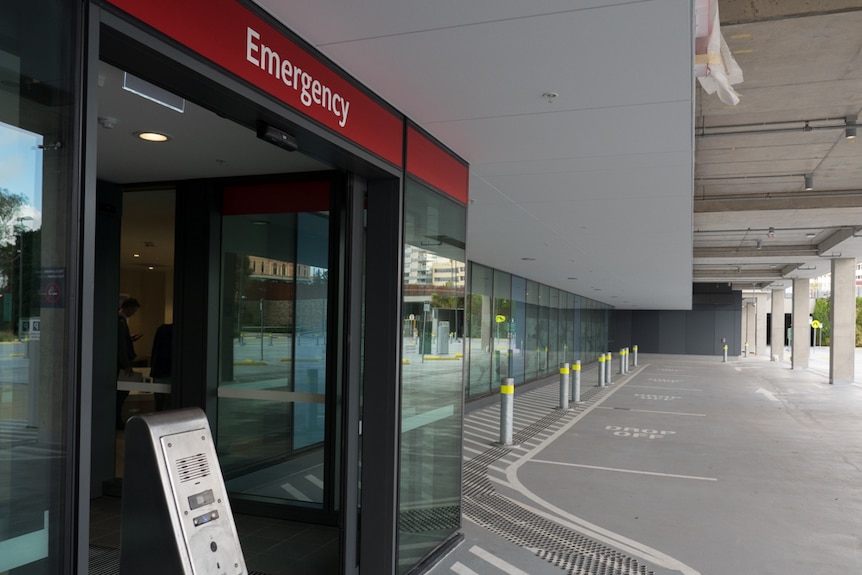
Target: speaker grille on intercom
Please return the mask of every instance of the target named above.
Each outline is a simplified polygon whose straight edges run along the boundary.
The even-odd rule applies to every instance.
[[[209,465],[207,459],[206,454],[202,453],[176,460],[176,466],[181,484],[182,483],[206,477],[210,475]]]

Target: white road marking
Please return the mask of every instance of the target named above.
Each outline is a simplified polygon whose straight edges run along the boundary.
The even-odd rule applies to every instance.
[[[676,412],[662,411],[651,410],[631,409],[623,409],[612,407],[606,407],[602,406],[597,409],[616,410],[621,411],[636,412],[645,413],[664,414],[671,415],[692,416],[696,416],[703,417],[707,414],[693,413]]]
[[[521,483],[517,473],[520,466],[529,461],[599,405],[611,397],[614,393],[628,385],[624,383],[611,389],[605,396],[576,416],[563,426],[547,441],[530,450],[510,466],[507,471],[507,479],[513,488],[542,507],[542,509],[523,504],[521,507],[549,520],[596,539],[627,554],[642,558],[647,562],[669,569],[679,571],[684,575],[701,575],[700,572],[676,559],[644,544],[587,521],[551,504],[529,490]]]
[[[674,478],[707,481],[717,481],[718,478],[663,473],[643,471],[589,465],[550,461],[546,460],[532,459],[531,462],[541,463],[553,465],[591,469],[643,475],[647,475]]]
[[[779,401],[772,393],[762,388],[758,388],[756,392],[763,395],[772,401]]]
[[[481,548],[475,545],[470,548],[470,552],[510,575],[529,575],[528,573],[498,558]]]
[[[644,388],[657,389],[677,391],[689,391],[698,392],[703,391],[702,389],[680,388],[675,388],[663,387],[644,385],[630,385],[627,387],[636,388]]]
[[[280,486],[289,494],[299,501],[304,501],[309,502],[312,500],[299,490],[289,483],[285,483]]]
[[[310,474],[309,474],[305,476],[306,479],[317,487],[323,489],[324,485],[322,480],[320,480],[317,476]]]
[[[480,575],[460,562],[457,562],[451,566],[451,570],[460,575]]]

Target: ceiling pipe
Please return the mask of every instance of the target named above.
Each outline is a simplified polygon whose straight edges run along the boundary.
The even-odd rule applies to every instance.
[[[850,116],[837,118],[829,118],[801,121],[792,121],[747,125],[743,124],[722,126],[702,127],[696,128],[696,137],[704,137],[738,135],[757,134],[774,134],[803,132],[803,133],[821,130],[835,130],[840,129],[845,130],[845,136],[851,128],[855,133],[856,118]],[[789,124],[800,124],[804,125],[797,127],[777,127]],[[826,125],[810,125],[819,122],[829,122],[834,124]]]

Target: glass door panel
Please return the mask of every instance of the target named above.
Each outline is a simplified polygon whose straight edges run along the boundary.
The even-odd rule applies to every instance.
[[[317,508],[324,505],[326,491],[325,454],[329,247],[329,189],[306,190],[295,203],[289,199],[303,187],[291,184],[274,196],[270,185],[259,191],[254,186],[226,190],[222,228],[222,312],[220,326],[221,351],[218,396],[218,450],[228,489],[234,495],[247,496]],[[255,195],[258,191],[265,196],[263,200]],[[309,192],[316,198],[309,202]]]

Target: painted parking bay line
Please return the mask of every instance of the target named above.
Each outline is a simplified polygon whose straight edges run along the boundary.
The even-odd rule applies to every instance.
[[[706,414],[697,413],[675,412],[664,411],[650,410],[646,410],[629,408],[615,407],[608,407],[600,406],[596,409],[615,410],[621,410],[631,412],[648,413],[668,415],[693,416],[700,417],[705,417]]]
[[[532,462],[571,467],[590,469],[632,474],[656,476],[662,477],[694,480],[707,481],[718,481],[718,478],[664,473],[635,470],[578,464],[567,462],[560,462],[545,460],[533,459]]]
[[[768,391],[762,388],[758,388],[755,393],[761,394],[768,398],[769,400],[774,401],[779,401],[775,396],[775,395]]]
[[[474,545],[469,551],[478,557],[491,564],[510,575],[529,575],[528,573],[498,558],[480,547]]]
[[[658,389],[676,391],[688,391],[699,392],[703,391],[702,389],[680,388],[663,387],[646,385],[628,385],[629,388],[639,388]]]
[[[480,575],[468,567],[459,562],[455,562],[451,567],[451,570],[459,575]]]

